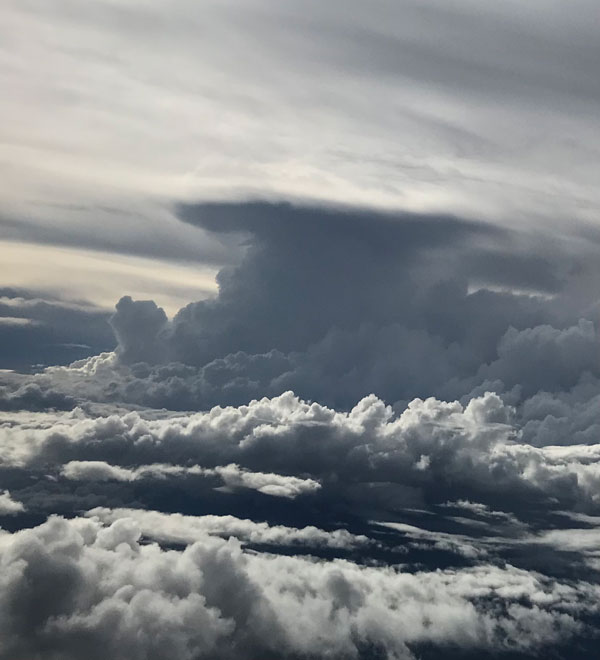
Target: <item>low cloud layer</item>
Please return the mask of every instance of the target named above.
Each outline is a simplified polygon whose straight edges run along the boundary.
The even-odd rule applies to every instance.
[[[66,658],[94,657],[135,658],[160,658],[167,654],[183,658],[330,657],[368,657],[369,652],[399,659],[415,658],[412,650],[433,643],[464,650],[472,649],[540,652],[586,630],[585,617],[597,616],[598,589],[584,584],[567,584],[512,567],[481,566],[468,569],[410,573],[386,567],[362,567],[343,561],[320,562],[296,557],[246,554],[235,540],[223,541],[208,534],[182,551],[166,551],[153,544],[140,545],[140,531],[133,518],[120,518],[107,527],[97,520],[53,518],[38,528],[0,537],[2,579],[0,658],[22,658],[43,655]],[[34,588],[43,584],[45,597]]]
[[[210,412],[152,420],[136,412],[105,417],[89,416],[79,410],[65,414],[28,415],[24,418],[6,416],[7,423],[2,440],[2,466],[48,470],[53,465],[69,480],[130,482],[183,477],[213,477],[226,486],[255,489],[269,495],[333,494],[341,501],[377,484],[390,487],[389,505],[403,506],[403,491],[394,503],[393,486],[407,487],[432,503],[444,503],[454,492],[477,495],[477,500],[500,497],[515,505],[521,498],[533,505],[559,503],[564,507],[594,511],[600,508],[600,448],[596,443],[536,447],[523,441],[521,431],[513,424],[514,410],[492,392],[473,399],[465,406],[432,399],[412,401],[400,416],[373,395],[362,400],[348,413],[301,401],[290,392],[276,398],[259,400],[238,408],[214,408]],[[256,472],[259,467],[272,473]]]

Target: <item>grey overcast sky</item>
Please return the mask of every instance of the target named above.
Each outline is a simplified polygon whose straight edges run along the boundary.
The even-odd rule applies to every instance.
[[[184,301],[210,294],[215,268],[230,259],[230,252],[203,233],[175,220],[173,202],[254,198],[295,200],[422,212],[444,212],[506,225],[537,225],[552,231],[600,221],[598,108],[600,103],[599,52],[600,10],[593,0],[484,3],[473,0],[266,1],[104,0],[86,4],[75,0],[8,0],[3,4],[0,37],[1,238],[20,243],[14,248],[22,265],[1,273],[9,285],[53,287],[106,304],[106,292],[96,289],[94,259],[81,258],[80,284],[54,266],[61,259],[55,248],[116,253],[160,260],[160,268],[135,260],[139,281],[133,293],[153,292],[172,313]],[[120,255],[106,261],[106,277],[122,282]],[[192,261],[206,269],[181,280],[181,261]]]

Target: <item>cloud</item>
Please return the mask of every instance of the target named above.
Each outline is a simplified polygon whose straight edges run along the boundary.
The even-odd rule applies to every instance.
[[[270,473],[254,472],[240,468],[236,463],[207,469],[197,465],[189,467],[163,464],[141,465],[133,469],[124,468],[101,461],[75,461],[67,462],[61,470],[61,474],[68,479],[75,480],[110,481],[110,480],[127,482],[145,479],[156,479],[192,475],[219,477],[228,489],[242,488],[253,489],[264,494],[278,497],[293,498],[303,494],[313,493],[319,489],[320,485],[317,481]]]
[[[42,238],[34,236],[38,242],[9,241],[0,215],[0,249],[7,254],[0,265],[0,283],[13,288],[20,295],[37,299],[37,312],[46,304],[56,303],[57,298],[72,311],[75,306],[72,301],[89,301],[78,306],[92,312],[94,307],[106,318],[108,310],[114,306],[116,292],[128,292],[138,298],[153,297],[172,314],[189,301],[212,296],[216,291],[214,258],[207,258],[206,262],[198,263],[203,250],[195,250],[192,258],[183,254],[166,258],[146,256],[114,254],[119,244],[111,249],[92,249],[85,245],[85,249],[70,246],[69,237],[55,237],[53,245],[40,245]],[[109,331],[109,340],[95,350],[115,345]],[[219,265],[231,261],[231,254],[227,257],[221,256],[217,261]],[[8,300],[3,299],[2,308]]]
[[[425,530],[405,523],[389,522],[380,522],[374,523],[376,524],[402,533],[408,538],[412,540],[412,544],[417,548],[423,541],[431,543],[433,548],[453,552],[468,558],[474,558],[485,557],[487,553],[486,549],[479,544],[474,544],[468,536]]]
[[[468,500],[459,500],[452,502],[448,501],[440,506],[452,509],[457,509],[464,513],[470,514],[475,517],[475,522],[480,522],[480,519],[496,522],[505,523],[516,526],[521,526],[520,522],[513,514],[503,511],[492,510],[489,506],[476,502],[472,502]]]
[[[145,510],[95,508],[85,514],[106,524],[110,524],[124,518],[134,520],[145,537],[161,542],[190,544],[203,539],[208,535],[226,538],[235,537],[243,543],[282,546],[299,546],[349,549],[369,544],[370,540],[365,535],[355,535],[343,529],[325,531],[312,526],[300,529],[241,519],[231,516],[186,516],[179,514],[168,514]]]
[[[50,387],[42,387],[39,383],[33,382],[27,382],[15,389],[8,387],[0,387],[0,409],[5,410],[34,410],[57,409],[70,409],[76,406],[76,402],[74,398]]]
[[[8,516],[17,514],[22,512],[26,509],[21,502],[16,501],[12,499],[9,491],[4,490],[0,492],[0,516]]]
[[[474,569],[408,573],[395,568],[363,567],[341,559],[331,562],[244,552],[239,543],[206,536],[181,551],[162,550],[154,544],[140,544],[140,531],[133,519],[121,518],[106,526],[93,519],[66,520],[55,517],[37,528],[0,536],[2,636],[0,658],[52,654],[67,658],[90,657],[157,658],[171,652],[182,658],[213,657],[300,657],[304,655],[365,657],[371,649],[396,658],[413,658],[421,645],[433,644],[474,651],[497,650],[539,652],[550,644],[561,644],[587,629],[582,619],[597,612],[597,590],[583,583],[562,583],[508,565],[502,568],[486,564]]]
[[[16,235],[58,235],[63,243],[77,235],[86,248],[112,242],[116,249],[190,253],[203,243],[164,215],[163,200],[199,197],[211,199],[256,194],[436,211],[440,208],[514,222],[597,220],[598,200],[594,175],[598,146],[594,110],[599,94],[596,76],[594,2],[581,0],[576,15],[565,15],[561,5],[503,3],[483,12],[466,0],[424,6],[411,0],[378,2],[377,12],[369,12],[358,2],[309,3],[301,9],[292,2],[279,5],[253,0],[239,10],[211,1],[201,8],[188,0],[176,0],[168,10],[148,2],[122,7],[106,1],[91,9],[76,10],[65,0],[50,11],[43,2],[10,2],[3,25],[20,57],[4,63],[2,125],[8,128],[5,203],[23,226]],[[53,22],[55,39],[44,33],[49,20]],[[199,24],[211,26],[199,41]],[[73,82],[64,94],[64,80]]]
[[[317,481],[288,476],[255,472],[241,469],[238,465],[230,464],[226,466],[218,466],[212,470],[206,470],[208,474],[213,473],[222,478],[226,486],[230,488],[240,487],[254,489],[264,494],[279,497],[294,498],[302,494],[313,493],[319,490],[321,486]]]
[[[62,473],[67,479],[78,480],[107,481],[111,480],[122,481],[132,481],[139,477],[136,471],[111,465],[103,461],[71,461],[62,468]]]
[[[167,317],[163,309],[156,306],[155,301],[133,301],[130,296],[125,296],[117,303],[116,312],[111,319],[111,323],[119,343],[117,354],[126,362],[141,362],[150,355],[154,355],[156,360],[160,363],[163,350],[159,338],[159,333],[167,325]]]
[[[564,13],[558,4],[505,2],[482,10],[469,0],[376,2],[278,3],[250,0],[242,6],[175,0],[166,8],[150,2],[47,3],[8,1],[0,31],[14,56],[1,63],[3,159],[1,228],[6,250],[0,303],[0,562],[0,660],[211,658],[379,658],[595,656],[599,623],[600,403],[599,302],[600,246],[595,111],[599,95],[592,1]],[[122,294],[111,319],[106,309]]]
[[[551,393],[577,388],[584,378],[600,378],[597,343],[595,278],[598,274],[598,242],[589,242],[583,250],[579,238],[503,230],[451,217],[377,213],[358,210],[257,203],[183,205],[178,212],[184,220],[220,236],[246,238],[245,252],[240,262],[218,272],[219,296],[187,305],[170,320],[155,302],[122,298],[111,321],[118,339],[117,362],[91,360],[95,379],[82,378],[82,362],[69,369],[51,371],[54,383],[61,381],[67,393],[80,392],[82,398],[183,410],[204,409],[221,404],[241,405],[251,399],[292,390],[303,397],[347,409],[372,392],[400,408],[415,397],[465,398],[493,389],[518,404],[543,388]]]
[[[63,300],[55,295],[5,287],[0,290],[0,358],[3,367],[25,370],[51,364],[67,364],[76,359],[83,358],[113,347],[115,342],[108,323],[109,315],[106,310],[80,301]],[[11,323],[2,323],[1,319],[9,319]]]
[[[531,395],[543,390],[548,391],[567,390],[576,385],[587,372],[597,376],[600,372],[600,357],[597,350],[599,338],[595,325],[591,320],[582,319],[575,325],[561,330],[546,325],[542,325],[518,331],[514,328],[509,328],[498,344],[498,359],[482,368],[479,375],[484,380],[500,379],[508,387],[519,384],[524,390],[524,394]]]
[[[136,479],[162,474],[193,474],[194,468],[147,467],[150,463],[199,464],[203,475],[216,474],[226,485],[250,487],[265,493],[293,496],[301,492],[333,494],[342,501],[355,498],[366,484],[396,484],[423,490],[432,501],[444,502],[457,496],[502,497],[513,503],[521,500],[555,502],[595,510],[600,504],[598,493],[600,456],[599,445],[580,445],[535,447],[519,442],[519,432],[512,424],[513,410],[492,392],[471,400],[468,404],[416,399],[399,415],[373,395],[362,400],[349,412],[338,411],[315,403],[304,402],[290,392],[271,399],[256,400],[239,407],[218,407],[206,412],[152,419],[135,412],[89,417],[81,409],[61,414],[30,415],[28,423],[8,424],[2,435],[2,463],[7,466],[67,465],[65,475],[72,477],[86,473],[94,478]]]

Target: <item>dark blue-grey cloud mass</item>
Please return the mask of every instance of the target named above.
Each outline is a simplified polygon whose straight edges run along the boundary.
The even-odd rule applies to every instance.
[[[290,388],[305,397],[346,407],[372,392],[393,403],[431,395],[456,398],[484,385],[502,392],[517,388],[525,397],[544,389],[558,391],[574,387],[585,373],[596,378],[600,373],[597,345],[595,277],[600,243],[590,241],[581,249],[581,237],[510,231],[449,217],[379,215],[362,211],[311,208],[257,202],[245,204],[207,204],[180,208],[181,218],[216,233],[238,234],[246,249],[239,264],[220,270],[218,297],[185,306],[170,322],[155,304],[122,298],[111,321],[119,343],[117,353],[120,364],[147,363],[136,367],[123,398],[158,405],[185,408],[200,408],[224,402],[239,403],[256,396],[276,395]]]

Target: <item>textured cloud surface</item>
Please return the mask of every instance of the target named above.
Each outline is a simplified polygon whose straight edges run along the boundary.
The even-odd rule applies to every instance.
[[[493,5],[469,0],[204,1],[104,0],[6,0],[1,24],[0,203],[0,660],[470,660],[596,660],[600,629],[600,235],[597,2],[507,1]]]
[[[177,658],[338,657],[353,657],[371,653],[371,657],[414,658],[410,649],[433,642],[463,651],[475,648],[531,652],[581,633],[585,627],[580,618],[597,616],[598,589],[587,584],[565,583],[509,566],[489,566],[441,571],[408,573],[396,568],[364,567],[340,559],[327,562],[301,558],[246,553],[235,540],[224,541],[207,534],[181,551],[163,550],[154,543],[140,545],[140,529],[133,518],[121,518],[106,526],[96,516],[89,520],[53,518],[38,528],[0,537],[3,633],[0,651],[5,658],[36,657],[42,652],[52,657],[72,657],[159,658],[174,654]],[[44,586],[44,596],[35,590],[36,585]]]
[[[172,319],[153,301],[121,297],[110,320],[117,348],[69,364],[2,374],[0,443],[2,600],[0,658],[159,658],[169,654],[184,658],[525,658],[554,653],[559,658],[592,657],[599,627],[600,515],[600,355],[597,325],[598,243],[594,237],[502,229],[454,218],[256,203],[180,206],[180,218],[228,241],[242,256],[218,273],[218,296],[185,306]],[[94,310],[46,305],[11,292],[5,303],[13,318],[44,319],[52,328],[91,333],[107,320]],[[70,322],[73,314],[95,319],[86,325]]]

